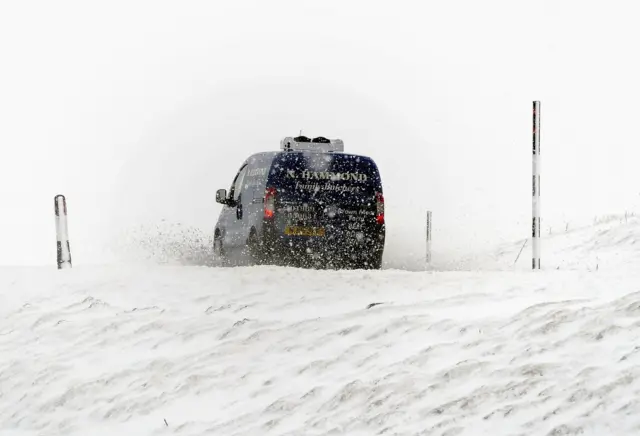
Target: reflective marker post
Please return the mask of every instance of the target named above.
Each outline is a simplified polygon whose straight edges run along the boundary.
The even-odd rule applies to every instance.
[[[431,264],[432,257],[431,250],[431,242],[432,220],[432,213],[431,211],[427,211],[426,232],[426,261],[427,265]]]
[[[57,250],[57,261],[58,269],[64,269],[72,267],[69,239],[68,234],[67,211],[66,199],[63,195],[57,195],[54,199],[55,220],[56,224]]]
[[[540,214],[540,113],[540,101],[533,101],[533,143],[532,168],[533,172],[532,185],[533,189],[532,210],[532,249],[533,253],[532,260],[532,269],[541,269],[540,254],[540,229],[541,225]]]

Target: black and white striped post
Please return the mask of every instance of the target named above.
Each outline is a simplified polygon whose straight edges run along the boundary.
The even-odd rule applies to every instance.
[[[66,199],[64,195],[56,195],[54,199],[55,220],[56,224],[57,250],[57,261],[58,269],[64,269],[72,267],[70,247],[68,232],[67,211]]]
[[[432,212],[427,210],[426,229],[426,261],[427,265],[430,265],[432,260],[431,246],[432,234],[431,235],[432,229]]]
[[[532,249],[533,253],[532,260],[532,269],[541,269],[540,250],[540,230],[541,226],[540,209],[540,119],[541,114],[540,109],[540,101],[533,101],[533,159],[532,163],[533,177],[532,181],[533,189],[532,212]]]

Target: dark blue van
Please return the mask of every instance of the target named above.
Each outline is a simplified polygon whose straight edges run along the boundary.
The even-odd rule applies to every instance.
[[[343,141],[300,136],[295,138],[286,138],[281,141],[281,151],[259,153],[251,156],[241,165],[228,192],[222,188],[216,192],[216,201],[224,205],[215,228],[214,241],[214,255],[222,265],[246,265],[267,264],[323,268],[340,268],[379,269],[381,265],[385,240],[384,200],[381,179],[377,166],[371,158],[343,152]]]

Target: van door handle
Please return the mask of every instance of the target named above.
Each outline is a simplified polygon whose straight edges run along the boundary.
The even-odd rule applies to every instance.
[[[240,201],[237,206],[236,214],[237,218],[238,219],[242,219],[243,213],[242,204]]]

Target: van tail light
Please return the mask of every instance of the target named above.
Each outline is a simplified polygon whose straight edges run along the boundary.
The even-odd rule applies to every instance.
[[[384,202],[384,197],[382,193],[376,193],[376,220],[377,224],[381,225],[385,223]]]
[[[275,214],[275,206],[276,188],[267,188],[265,192],[264,203],[264,219],[268,220],[273,218]]]

